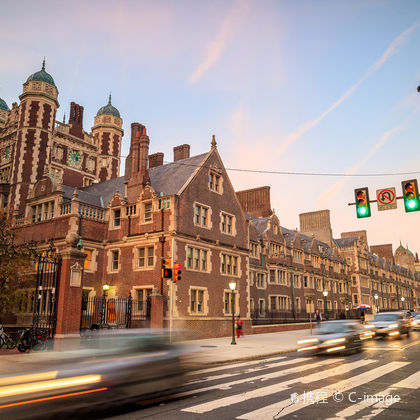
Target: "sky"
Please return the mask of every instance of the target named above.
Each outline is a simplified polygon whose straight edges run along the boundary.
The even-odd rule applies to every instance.
[[[218,149],[236,191],[268,185],[271,189],[271,205],[283,226],[292,229],[299,228],[299,213],[330,209],[333,234],[337,239],[343,231],[367,230],[369,245],[392,244],[394,251],[401,243],[420,255],[420,212],[405,213],[400,199],[396,210],[378,211],[375,203],[371,203],[372,217],[357,220],[355,207],[347,204],[354,201],[354,188],[368,187],[371,200],[376,199],[376,190],[394,186],[401,197],[401,181],[420,177],[420,95],[416,92],[420,81],[420,0],[229,0],[213,1],[179,0],[119,1],[100,0],[63,2],[22,0],[3,4],[0,19],[0,96],[9,106],[16,101],[28,76],[39,70],[45,55],[47,72],[51,74],[59,91],[58,121],[68,114],[71,100],[84,106],[84,129],[90,132],[97,110],[107,103],[109,92],[123,119],[122,157],[128,155],[130,124],[138,121],[146,126],[150,140],[150,153],[163,152],[165,162],[173,161],[173,147],[186,143],[191,145],[191,156],[210,150],[211,137],[215,133]],[[327,176],[318,174],[341,174],[347,176]],[[232,169],[251,170],[256,172],[236,171]]]

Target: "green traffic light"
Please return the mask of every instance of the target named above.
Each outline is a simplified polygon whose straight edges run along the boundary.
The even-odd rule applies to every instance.
[[[416,203],[414,199],[411,199],[413,200],[409,200],[407,203],[407,205],[410,209],[414,209],[416,207]]]
[[[362,216],[364,216],[367,212],[366,208],[365,207],[361,207],[358,209],[358,213]]]

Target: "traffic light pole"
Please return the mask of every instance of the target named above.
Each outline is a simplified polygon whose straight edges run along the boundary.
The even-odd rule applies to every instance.
[[[169,334],[170,342],[172,345],[172,340],[173,320],[173,278],[171,278],[170,281],[170,299],[169,328]],[[172,242],[171,259],[173,265],[174,257],[174,237],[172,237]]]

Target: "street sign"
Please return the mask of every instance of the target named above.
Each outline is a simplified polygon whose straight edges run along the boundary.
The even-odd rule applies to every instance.
[[[389,188],[381,189],[376,191],[377,195],[377,199],[378,211],[395,209],[397,208],[396,193],[394,186]]]

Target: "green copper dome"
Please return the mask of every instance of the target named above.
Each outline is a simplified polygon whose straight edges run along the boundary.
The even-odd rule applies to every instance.
[[[8,111],[9,109],[6,103],[3,99],[0,98],[0,108],[1,110],[5,110]]]
[[[27,82],[32,81],[40,81],[48,83],[55,86],[54,80],[53,79],[51,75],[45,71],[45,58],[43,61],[42,68],[41,70],[33,74],[28,77]]]
[[[109,96],[109,100],[108,104],[100,108],[97,113],[97,116],[102,115],[112,115],[117,117],[120,118],[120,114],[118,110],[111,104],[111,93]]]

